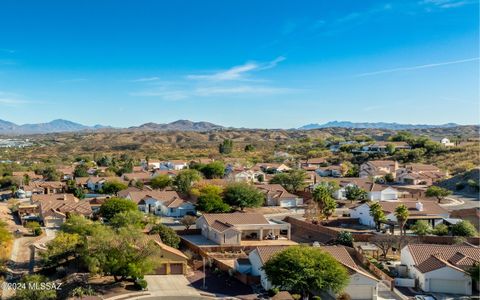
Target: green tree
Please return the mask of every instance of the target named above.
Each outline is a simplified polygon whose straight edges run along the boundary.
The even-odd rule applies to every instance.
[[[202,179],[202,176],[199,171],[191,169],[187,169],[189,170],[183,170],[178,173],[174,180],[174,185],[179,192],[184,193],[188,193],[194,183]]]
[[[87,177],[89,176],[88,171],[88,166],[84,164],[78,164],[75,168],[73,173],[74,177]]]
[[[8,243],[12,241],[13,237],[11,233],[8,229],[7,225],[4,221],[0,220],[0,246],[4,246],[8,244]]]
[[[232,153],[233,149],[233,141],[229,139],[225,139],[219,146],[219,153],[224,154],[228,154]]]
[[[255,151],[255,147],[251,144],[247,144],[244,149],[245,152],[250,152]]]
[[[88,238],[86,246],[82,254],[82,260],[92,274],[101,274],[110,275],[114,277],[117,282],[129,278],[133,279],[140,278],[154,269],[156,261],[160,255],[160,248],[139,229],[128,227],[123,227],[116,229],[106,226],[102,226],[100,230],[96,231],[93,235]]]
[[[314,190],[312,196],[313,196],[313,200],[317,203],[319,208],[321,212],[326,218],[328,220],[329,218],[334,212],[337,206],[337,202],[333,199],[332,194],[332,188],[327,184],[319,184]]]
[[[370,217],[371,215],[376,225],[376,230],[378,231],[380,230],[380,226],[382,222],[386,221],[386,217],[382,207],[378,202],[375,202],[370,205]]]
[[[271,184],[279,184],[283,186],[286,190],[293,193],[300,190],[306,186],[305,179],[306,181],[306,171],[299,169],[295,169],[297,170],[292,170],[288,172],[279,173],[275,175],[270,181]]]
[[[225,172],[225,165],[220,161],[216,161],[209,163],[200,167],[199,171],[208,179],[221,178],[224,176]]]
[[[116,197],[106,200],[100,207],[99,214],[107,221],[117,214],[121,212],[132,211],[134,211],[138,209],[136,203],[128,199],[120,198],[114,198]]]
[[[392,173],[389,173],[385,175],[384,178],[387,183],[391,183],[395,181],[395,179]]]
[[[409,216],[409,212],[407,207],[405,204],[401,204],[395,208],[395,212],[394,213],[397,219],[400,229],[400,233],[404,235],[406,234],[405,225],[407,220]]]
[[[79,250],[82,244],[82,239],[77,233],[73,233],[59,232],[54,239],[48,242],[46,251],[41,253],[42,258],[44,263],[48,266],[54,266],[60,264],[62,261],[67,259],[71,256],[77,257],[79,254]]]
[[[396,149],[395,145],[393,144],[388,143],[386,146],[386,150],[389,155],[393,155],[395,153]]]
[[[115,214],[109,221],[109,225],[115,228],[126,227],[131,226],[139,228],[143,227],[144,214],[141,212],[137,210],[126,210],[128,211],[123,211]]]
[[[467,220],[463,220],[451,226],[451,231],[453,236],[469,237],[473,237],[477,235],[477,231],[473,224],[469,221]]]
[[[33,299],[40,300],[53,300],[57,299],[56,289],[44,289],[34,288],[35,285],[40,286],[41,283],[45,283],[50,281],[44,276],[35,274],[36,275],[26,275],[21,278],[20,283],[25,284],[26,289],[17,289],[13,298],[15,300],[29,300]]]
[[[46,181],[59,181],[60,179],[60,174],[54,167],[50,166],[42,170],[41,173]]]
[[[352,233],[347,231],[342,231],[338,233],[336,240],[336,242],[340,244],[345,246],[352,247],[353,245],[354,239]]]
[[[220,195],[215,193],[203,193],[198,197],[196,206],[198,210],[207,213],[217,213],[228,212],[232,209],[231,208],[228,204],[224,203]]]
[[[414,233],[419,236],[422,236],[430,234],[433,230],[432,227],[427,221],[423,220],[418,220],[411,228]]]
[[[224,192],[224,199],[226,203],[232,206],[239,208],[243,211],[244,207],[258,207],[264,204],[265,199],[264,194],[254,187],[246,183],[232,183],[227,186]]]
[[[174,248],[178,248],[180,243],[180,238],[175,231],[171,228],[163,224],[157,224],[152,227],[152,228],[149,233],[150,234],[159,234],[161,239],[163,243]]]
[[[173,181],[171,177],[165,174],[160,174],[151,179],[150,184],[151,187],[155,189],[164,189],[172,185]]]
[[[195,224],[197,219],[195,216],[187,215],[185,215],[180,221],[181,224],[185,226],[186,230],[188,230],[191,226]]]
[[[101,193],[108,194],[112,194],[117,195],[119,191],[123,190],[128,188],[128,185],[119,181],[113,180],[111,181],[106,181],[103,185],[101,191]]]
[[[435,186],[430,186],[426,191],[426,196],[429,197],[433,197],[437,198],[439,204],[445,197],[451,195],[451,191],[447,189],[441,187]]]
[[[437,224],[432,231],[433,234],[439,236],[444,236],[449,234],[449,229],[447,225],[443,224]]]
[[[281,289],[300,294],[304,297],[308,297],[309,294],[315,291],[319,291],[339,293],[345,288],[349,281],[349,276],[347,270],[335,259],[328,253],[323,251],[319,248],[300,246],[292,246],[276,254],[267,261],[263,268],[268,278],[272,285]]]
[[[366,191],[362,189],[355,185],[348,185],[345,189],[346,195],[345,193],[346,198],[352,202],[353,204],[353,201],[364,200],[366,200],[368,195]]]
[[[34,234],[36,236],[40,235],[42,233],[40,224],[38,222],[34,221],[30,221],[25,224],[25,228],[31,230],[32,234]]]

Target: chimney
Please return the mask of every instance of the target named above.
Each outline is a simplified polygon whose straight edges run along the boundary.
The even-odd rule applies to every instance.
[[[424,210],[423,205],[421,202],[416,202],[416,208],[418,211],[422,211]]]

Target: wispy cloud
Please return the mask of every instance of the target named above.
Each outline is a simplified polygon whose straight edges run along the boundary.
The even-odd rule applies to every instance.
[[[0,97],[0,105],[13,106],[17,105],[22,104],[28,103],[28,101],[19,99],[10,98],[6,98]]]
[[[0,105],[3,106],[17,106],[23,104],[29,103],[29,101],[22,99],[23,98],[19,95],[15,93],[6,92],[0,91]]]
[[[4,48],[0,48],[0,52],[9,53],[7,54],[12,54],[16,52],[15,50],[11,49]]]
[[[476,61],[480,60],[480,57],[474,57],[476,58],[471,58],[459,60],[450,61],[428,64],[420,65],[404,67],[400,67],[389,69],[380,70],[371,72],[361,73],[353,76],[355,77],[359,77],[370,76],[389,73],[399,72],[406,71],[410,71],[429,68],[439,67],[448,65],[464,63],[469,62]]]
[[[262,62],[250,61],[242,65],[234,66],[226,70],[219,71],[208,74],[192,74],[181,77],[182,79],[165,81],[157,77],[148,77],[132,80],[141,84],[141,82],[144,89],[130,93],[129,96],[146,97],[158,97],[165,100],[175,101],[190,98],[198,98],[221,95],[224,96],[230,96],[250,94],[251,95],[271,95],[292,92],[293,89],[272,85],[268,80],[253,78],[252,73],[275,68],[278,64],[286,59],[284,56],[280,56],[270,61]]]
[[[201,80],[218,81],[246,80],[250,72],[260,71],[273,68],[277,66],[281,62],[287,58],[280,56],[275,59],[269,62],[263,63],[253,62],[255,61],[245,63],[245,64],[233,67],[227,70],[222,71],[211,74],[197,75],[198,74],[191,75],[187,75],[187,79]]]
[[[465,0],[424,0],[419,2],[419,4],[428,6],[432,6],[444,9],[460,7],[469,4],[478,3],[477,1]]]
[[[157,81],[161,79],[158,77],[146,77],[144,78],[140,78],[132,80],[132,82],[146,82]]]

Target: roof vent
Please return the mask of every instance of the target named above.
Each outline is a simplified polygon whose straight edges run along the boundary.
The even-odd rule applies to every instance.
[[[418,211],[422,211],[424,210],[423,203],[419,202],[416,203],[416,208]]]

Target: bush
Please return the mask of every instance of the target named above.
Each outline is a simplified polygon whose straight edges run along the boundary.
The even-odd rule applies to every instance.
[[[448,235],[449,231],[449,229],[447,225],[443,224],[437,224],[439,225],[435,226],[432,232],[435,235],[439,236],[443,236]]]
[[[453,225],[451,229],[452,235],[457,236],[468,237],[472,237],[477,235],[477,231],[473,224],[469,221],[468,220],[465,220]]]
[[[345,231],[341,231],[338,235],[336,240],[337,242],[338,243],[342,245],[352,247],[353,245],[354,240],[352,234],[349,232]]]
[[[140,290],[145,290],[147,289],[147,285],[148,285],[147,281],[144,279],[138,278],[140,279],[135,280],[135,285],[134,283],[135,288],[136,288]]]
[[[313,296],[312,299],[315,300],[321,300],[321,297],[317,295],[318,296]]]
[[[278,295],[279,289],[277,288],[273,288],[267,291],[269,297],[272,297],[276,295],[277,293]]]
[[[39,227],[33,229],[33,234],[36,236],[40,236],[42,233],[42,229]]]
[[[303,297],[299,294],[293,294],[291,295],[294,300],[299,300]]]

